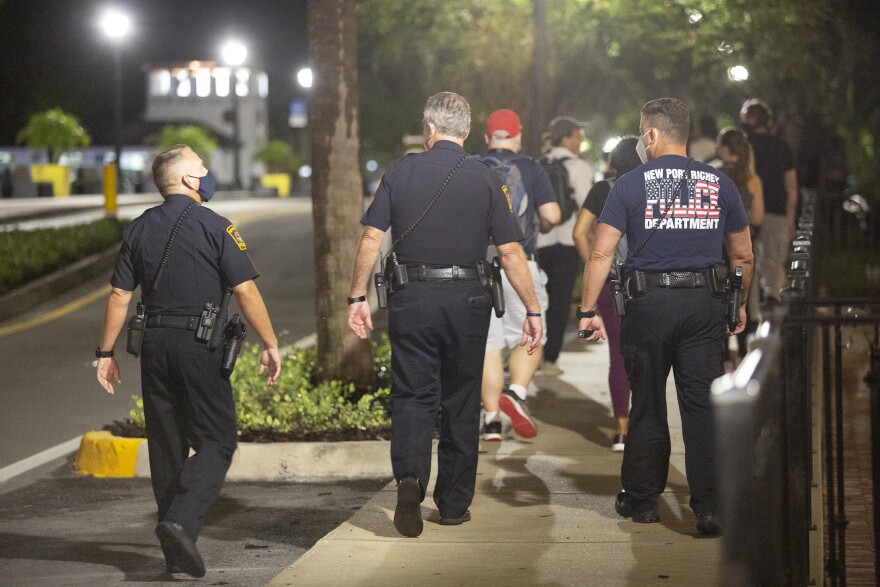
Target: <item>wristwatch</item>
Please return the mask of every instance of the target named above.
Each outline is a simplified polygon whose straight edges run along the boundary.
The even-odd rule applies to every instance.
[[[580,320],[584,318],[594,318],[598,313],[594,310],[590,310],[585,312],[581,311],[581,307],[582,306],[578,305],[576,311],[576,318]]]
[[[101,350],[98,346],[95,351],[95,356],[98,358],[109,358],[114,357],[114,350],[104,351]]]
[[[360,295],[362,296],[352,297],[348,297],[347,300],[348,305],[352,305],[352,304],[366,301],[366,296],[364,295]]]

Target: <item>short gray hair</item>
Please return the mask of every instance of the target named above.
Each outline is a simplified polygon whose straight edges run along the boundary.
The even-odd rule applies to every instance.
[[[470,107],[466,99],[459,95],[452,92],[441,92],[430,97],[426,102],[423,115],[423,122],[426,126],[429,122],[434,125],[437,133],[463,139],[469,135],[471,122]]]

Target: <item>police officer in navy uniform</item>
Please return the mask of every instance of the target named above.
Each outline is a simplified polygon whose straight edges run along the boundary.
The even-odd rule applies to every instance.
[[[640,138],[636,148],[644,164],[617,180],[598,220],[597,238],[584,274],[584,288],[578,314],[580,330],[594,331],[586,340],[606,339],[602,317],[596,314],[596,301],[608,275],[617,242],[625,233],[631,254],[623,269],[627,286],[634,296],[627,304],[621,327],[621,350],[632,391],[632,410],[621,472],[622,490],[614,505],[619,515],[644,523],[659,522],[657,501],[666,486],[670,449],[666,409],[666,381],[671,367],[674,374],[682,422],[687,477],[691,492],[690,505],[697,517],[697,532],[706,535],[720,534],[714,458],[714,436],[710,397],[711,382],[723,374],[724,337],[742,331],[753,263],[748,221],[743,203],[732,181],[714,168],[686,158],[689,123],[688,107],[678,99],[662,98],[647,103],[641,111]],[[734,333],[725,324],[725,297],[711,294],[712,266],[722,266],[722,247],[726,248],[731,268],[743,267],[743,299]],[[639,296],[636,276],[647,285]],[[681,180],[690,163],[686,179]]]
[[[213,352],[195,338],[201,313],[207,302],[219,305],[226,288],[231,288],[247,320],[263,344],[260,373],[268,369],[267,385],[272,385],[281,371],[278,344],[265,306],[254,281],[258,274],[246,251],[246,245],[233,224],[201,204],[214,194],[214,178],[191,148],[180,144],[156,156],[152,166],[153,178],[165,202],[139,216],[126,227],[111,284],[98,355],[97,379],[108,393],[114,394],[113,384],[122,382],[113,349],[124,324],[133,289],[140,285],[147,314],[141,353],[141,378],[153,490],[158,506],[157,534],[166,559],[166,570],[204,577],[205,567],[195,544],[207,511],[218,495],[236,447],[236,418],[230,382],[221,375],[222,344]],[[154,280],[173,228],[185,210],[160,280]]]
[[[427,99],[422,125],[427,152],[409,155],[388,166],[372,204],[363,217],[364,230],[356,257],[349,302],[349,325],[360,338],[367,338],[372,327],[371,311],[366,299],[367,287],[385,232],[390,228],[396,240],[415,224],[414,228],[394,249],[399,263],[406,266],[409,283],[389,296],[389,335],[392,348],[392,377],[391,402],[392,428],[391,455],[393,472],[398,485],[394,525],[403,536],[418,537],[423,528],[420,504],[425,496],[430,473],[433,431],[438,409],[442,408],[437,479],[433,495],[443,525],[456,525],[468,521],[476,482],[481,380],[491,307],[490,297],[478,279],[475,264],[483,259],[490,237],[497,247],[501,263],[521,300],[534,316],[525,319],[521,341],[532,353],[539,348],[542,336],[540,310],[520,241],[523,237],[497,174],[483,163],[467,158],[462,145],[470,130],[470,108],[465,98],[447,91]],[[426,214],[429,205],[448,177],[448,183]]]

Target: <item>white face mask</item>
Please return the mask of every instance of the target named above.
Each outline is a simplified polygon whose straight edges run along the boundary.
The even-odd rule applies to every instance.
[[[651,131],[649,130],[641,135],[637,141],[635,149],[640,160],[644,164],[648,162],[647,150],[642,140],[643,137]]]

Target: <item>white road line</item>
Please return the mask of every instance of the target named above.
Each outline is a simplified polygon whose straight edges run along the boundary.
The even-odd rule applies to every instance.
[[[22,474],[58,458],[66,456],[74,451],[79,447],[82,436],[78,436],[67,441],[45,450],[0,469],[0,484],[16,476]]]

